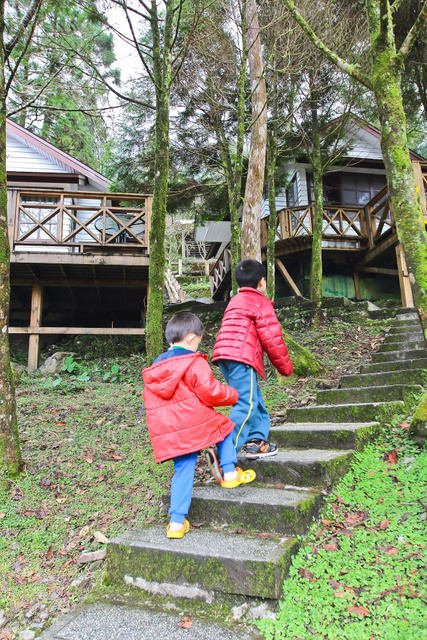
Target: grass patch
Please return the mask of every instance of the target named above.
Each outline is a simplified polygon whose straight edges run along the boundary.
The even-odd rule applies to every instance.
[[[383,640],[418,639],[427,637],[425,565],[427,506],[425,499],[427,475],[427,451],[421,452],[407,440],[400,427],[400,432],[394,432],[379,444],[369,445],[363,453],[358,453],[352,469],[339,484],[323,512],[320,526],[313,528],[304,546],[293,560],[289,579],[285,581],[283,598],[275,621],[264,620],[257,624],[267,640],[307,640],[314,638],[329,640]]]

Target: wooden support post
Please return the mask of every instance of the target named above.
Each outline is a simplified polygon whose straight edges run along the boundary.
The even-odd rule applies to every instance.
[[[36,333],[31,333],[31,329],[37,329],[41,326],[42,313],[42,309],[43,287],[38,283],[34,283],[32,287],[31,312],[30,317],[30,331],[28,351],[28,371],[36,371],[38,367],[40,350],[40,335]]]
[[[421,166],[419,162],[413,162],[412,164],[414,172],[417,189],[421,202],[421,208],[425,223],[427,221],[427,202],[424,184],[422,170]]]
[[[296,295],[301,296],[301,294],[297,286],[287,270],[283,264],[280,260],[276,259],[275,263],[277,267],[283,276],[285,280],[289,285],[292,289]]]
[[[406,308],[414,306],[413,296],[406,261],[403,252],[402,247],[400,244],[396,246],[396,254],[398,270],[400,289],[401,293],[402,307]]]
[[[359,277],[359,273],[356,271],[354,271],[353,274],[354,285],[355,291],[356,300],[360,301],[361,299],[360,281]]]

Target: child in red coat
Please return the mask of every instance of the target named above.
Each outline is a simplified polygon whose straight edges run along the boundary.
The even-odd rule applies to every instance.
[[[290,376],[293,372],[293,366],[283,339],[281,327],[273,308],[273,302],[266,297],[266,283],[264,266],[256,260],[246,259],[239,263],[235,270],[235,276],[240,289],[227,306],[219,333],[215,343],[212,360],[217,363],[228,384],[238,390],[239,398],[231,411],[230,418],[236,425],[232,435],[237,453],[246,444],[246,457],[254,459],[277,455],[278,450],[277,446],[268,442],[270,420],[257,379],[257,374],[265,378],[263,359],[264,350],[281,375]]]
[[[147,413],[147,422],[156,463],[173,458],[175,471],[171,485],[170,523],[167,528],[167,538],[182,538],[190,526],[186,519],[190,506],[198,451],[216,444],[219,455],[218,461],[214,449],[209,449],[210,465],[216,478],[224,488],[231,488],[253,481],[256,473],[251,470],[243,471],[236,466],[237,458],[231,434],[235,425],[225,416],[215,411],[212,407],[232,405],[238,401],[238,394],[235,389],[221,384],[215,379],[205,356],[197,351],[203,335],[204,327],[198,316],[187,312],[174,315],[167,324],[165,336],[171,347],[156,359],[152,366],[143,371],[144,387],[144,400]]]

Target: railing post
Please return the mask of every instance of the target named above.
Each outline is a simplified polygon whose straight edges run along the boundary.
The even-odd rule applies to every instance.
[[[150,254],[150,234],[151,226],[152,204],[152,196],[146,198],[145,203],[145,225],[146,237],[147,253]]]
[[[397,263],[401,295],[402,305],[405,308],[414,306],[413,295],[406,262],[402,247],[399,243],[395,248],[396,252]]]
[[[427,203],[422,170],[420,162],[413,162],[412,164],[414,172],[417,189],[421,202],[421,208],[423,216],[425,221],[427,221]]]
[[[30,317],[28,359],[28,371],[36,371],[38,367],[40,348],[40,335],[36,333],[31,333],[31,330],[35,328],[39,328],[41,324],[42,314],[42,303],[43,291],[42,286],[38,283],[34,283],[32,287],[31,312]]]

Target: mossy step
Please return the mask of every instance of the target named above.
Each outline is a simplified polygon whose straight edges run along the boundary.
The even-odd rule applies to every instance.
[[[295,448],[302,448],[306,449],[310,447],[318,449],[351,449],[362,450],[367,442],[375,438],[378,434],[380,430],[380,426],[378,422],[368,422],[352,423],[344,422],[335,424],[327,423],[312,423],[283,425],[283,426],[271,428],[269,439],[280,447]]]
[[[421,358],[425,358],[427,354],[425,348],[421,349],[412,349],[395,351],[383,352],[385,353],[377,352],[372,355],[372,362],[381,362],[396,361],[401,360],[401,361]]]
[[[419,384],[414,385],[398,384],[393,385],[387,385],[350,388],[343,388],[318,391],[316,394],[316,400],[318,404],[349,404],[353,402],[361,403],[362,402],[383,402],[397,400],[405,400],[410,393],[421,393],[423,389]]]
[[[409,351],[407,350],[424,349],[425,351],[425,344],[424,340],[417,340],[413,341],[409,337],[404,341],[383,342],[378,349],[377,353],[381,353],[393,351],[404,350]]]
[[[407,327],[392,327],[389,331],[387,335],[387,336],[396,335],[396,336],[401,335],[410,335],[418,333],[422,336],[422,329],[420,323]]]
[[[406,360],[392,361],[366,364],[361,366],[360,370],[362,374],[378,372],[401,371],[406,371],[414,369],[427,369],[427,358],[421,358]]]
[[[401,401],[393,402],[376,402],[364,403],[342,404],[323,406],[316,405],[309,407],[287,409],[286,419],[290,422],[344,422],[379,421],[390,419],[395,415],[399,414],[404,409],[404,403]]]
[[[401,328],[407,326],[407,327],[416,326],[420,326],[420,322],[419,317],[414,314],[414,316],[408,317],[403,315],[399,316],[394,319],[392,324],[392,328]]]
[[[283,582],[288,570],[291,557],[297,549],[298,543],[295,538],[267,540],[254,536],[213,531],[202,527],[192,529],[181,539],[167,539],[165,526],[151,526],[146,528],[127,532],[109,543],[107,547],[106,568],[106,581],[111,584],[121,584],[138,588],[142,591],[179,598],[185,597],[213,602],[216,592],[275,599],[280,596]]]
[[[395,344],[410,343],[424,343],[423,335],[422,332],[417,330],[417,331],[401,333],[402,334],[388,334],[387,336],[381,344],[381,346],[390,344],[395,343]]]
[[[371,373],[343,376],[340,379],[340,388],[376,387],[384,385],[419,384],[423,384],[424,376],[423,369],[417,369],[401,370]]]
[[[255,460],[247,460],[244,455],[238,457],[238,462],[244,468],[249,466],[257,473],[257,482],[275,482],[297,486],[319,486],[330,487],[347,473],[354,452],[319,449],[309,449],[307,450],[280,450],[276,456]]]
[[[248,485],[242,485],[234,489],[224,489],[220,485],[200,486],[194,488],[191,508],[189,514],[190,522],[205,522],[222,526],[225,524],[253,531],[264,531],[290,535],[303,534],[314,517],[318,517],[322,495],[318,493],[299,490],[287,490],[276,488],[266,488],[257,486],[252,483]],[[167,497],[163,504],[169,504]],[[246,463],[244,469],[250,466]]]

